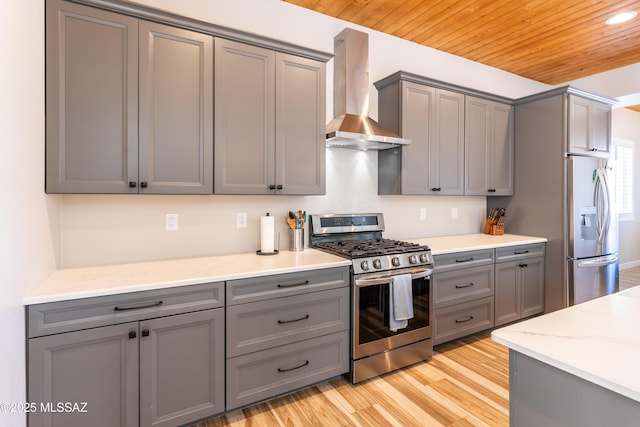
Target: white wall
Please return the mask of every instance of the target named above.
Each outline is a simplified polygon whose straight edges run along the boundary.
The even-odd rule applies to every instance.
[[[44,26],[37,24],[44,22],[43,0],[6,0],[3,5],[0,21],[0,52],[2,59],[0,70],[0,208],[0,335],[0,402],[25,402],[25,364],[24,315],[22,299],[29,290],[55,267],[53,244],[59,234],[57,197],[47,198],[44,193]],[[0,412],[0,426],[19,426],[25,424],[25,414]]]
[[[612,124],[612,134],[613,138],[617,138],[634,141],[636,142],[635,152],[636,158],[635,166],[634,197],[635,220],[620,222],[619,226],[620,242],[620,259],[621,267],[640,265],[640,246],[637,244],[640,239],[640,113],[625,108],[613,109]]]
[[[330,148],[327,152],[327,191],[325,196],[301,197],[233,196],[113,196],[62,195],[61,267],[67,267],[251,251],[259,248],[259,217],[267,212],[276,215],[283,250],[287,244],[285,218],[287,211],[302,209],[310,213],[383,211],[388,231],[384,235],[391,238],[403,238],[479,232],[485,213],[485,197],[463,197],[377,196],[377,154]],[[178,2],[167,0],[144,0],[139,3],[232,28],[290,42],[322,51],[333,52],[333,37],[345,27],[353,25],[277,0],[185,0]],[[399,70],[403,70],[500,95],[516,98],[547,89],[548,86],[447,54],[360,27],[355,28],[370,33],[370,83]],[[327,69],[327,121],[333,117],[333,61],[329,61]],[[179,213],[179,232],[164,232],[164,214]],[[249,226],[245,229],[235,229],[235,212],[248,212]],[[377,92],[371,83],[370,93],[370,114],[377,118]],[[418,214],[421,207],[427,208],[427,220],[421,221]],[[452,207],[458,208],[458,219],[451,218]]]

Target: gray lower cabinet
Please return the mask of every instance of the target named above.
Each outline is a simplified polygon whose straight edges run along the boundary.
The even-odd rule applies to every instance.
[[[514,161],[514,107],[510,104],[506,104],[470,96],[466,96],[465,123],[465,195],[491,195],[498,196],[513,195],[514,187],[513,169]]]
[[[325,84],[325,62],[304,58],[234,41],[216,38],[215,45],[215,194],[325,194]]]
[[[464,191],[464,94],[408,81],[399,80],[385,86],[379,86],[379,122],[402,136],[411,140],[411,144],[405,147],[380,151],[378,155],[379,170],[378,194],[413,194],[462,195]]]
[[[226,344],[227,349],[226,372],[227,391],[226,398],[227,410],[235,409],[348,372],[350,312],[349,273],[348,267],[336,268],[247,279],[227,281]]]
[[[181,287],[173,290],[149,291],[121,295],[27,306],[28,333],[27,352],[28,401],[36,403],[39,410],[28,414],[29,425],[46,427],[93,426],[176,426],[224,412],[224,296],[222,283]],[[65,404],[77,404],[83,412],[63,410]]]
[[[213,187],[213,36],[137,19],[129,16],[59,0],[46,1],[46,191],[50,193],[164,193],[211,194]]]
[[[544,312],[544,271],[545,267],[544,244],[498,249],[495,269],[495,325],[497,326]]]
[[[545,243],[537,243],[435,255],[434,259],[433,291],[434,305],[434,344],[440,344],[464,336],[544,312],[544,297]]]
[[[433,292],[434,296],[434,344],[438,344],[493,327],[494,319],[494,249],[461,252],[434,256]]]

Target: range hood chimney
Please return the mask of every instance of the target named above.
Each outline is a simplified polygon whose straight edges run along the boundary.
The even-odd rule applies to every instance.
[[[410,140],[401,137],[394,132],[386,129],[374,120],[368,117],[369,101],[368,49],[368,34],[354,30],[347,27],[334,38],[334,119],[327,125],[326,132],[327,146],[367,150],[382,150],[409,144]]]

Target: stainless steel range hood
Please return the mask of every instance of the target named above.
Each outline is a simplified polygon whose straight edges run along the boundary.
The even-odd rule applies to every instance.
[[[368,47],[368,34],[347,28],[334,37],[334,118],[327,126],[326,130],[327,146],[367,150],[382,150],[409,144],[410,140],[401,137],[395,133],[386,129],[374,120],[367,116],[369,104]]]

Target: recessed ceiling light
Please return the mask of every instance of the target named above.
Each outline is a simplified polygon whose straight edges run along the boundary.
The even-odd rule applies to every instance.
[[[624,12],[615,15],[606,20],[606,24],[609,25],[614,25],[623,23],[628,21],[636,17],[637,16],[637,12]]]

